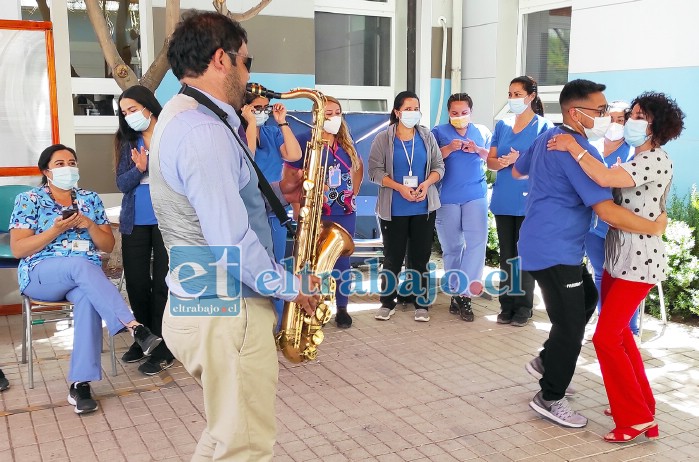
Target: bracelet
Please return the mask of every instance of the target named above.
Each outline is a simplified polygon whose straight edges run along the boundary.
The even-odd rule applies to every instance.
[[[285,126],[289,126],[289,123],[287,122],[282,122],[284,123],[279,123],[278,126],[281,127]]]
[[[588,153],[588,150],[583,150],[577,157],[577,161],[579,164],[584,155]]]

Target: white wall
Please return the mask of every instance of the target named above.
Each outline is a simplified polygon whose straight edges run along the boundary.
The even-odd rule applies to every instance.
[[[0,3],[0,19],[17,20],[21,19],[21,7],[20,0],[2,0]]]
[[[608,0],[574,0],[571,27],[571,48],[569,70],[570,74],[614,70],[646,69],[694,66],[699,65],[699,54],[696,49],[699,38],[699,29],[696,23],[699,13],[699,2],[695,0],[638,0],[634,1]],[[612,30],[618,39],[611,47]]]
[[[518,4],[517,0],[496,0],[485,2],[481,0],[465,0],[463,12],[462,82],[462,91],[468,93],[474,101],[473,122],[484,124],[492,129],[494,117],[506,103],[507,87],[510,80],[516,76],[516,59]]]

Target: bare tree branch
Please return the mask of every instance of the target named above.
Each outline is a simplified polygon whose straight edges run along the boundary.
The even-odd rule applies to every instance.
[[[138,79],[132,69],[126,65],[121,57],[111,36],[101,8],[100,7],[97,0],[84,0],[88,16],[96,35],[107,64],[112,71],[112,75],[115,80],[121,89],[124,90],[139,83]]]
[[[165,38],[163,46],[154,60],[141,80],[141,84],[154,92],[162,80],[170,66],[167,60],[167,53],[169,46],[171,36],[180,18],[180,0],[167,0],[165,7]]]
[[[272,0],[261,0],[257,5],[242,13],[231,13],[228,9],[226,4],[226,0],[213,0],[213,5],[217,12],[221,14],[225,15],[234,20],[240,22],[247,20],[259,14]]]

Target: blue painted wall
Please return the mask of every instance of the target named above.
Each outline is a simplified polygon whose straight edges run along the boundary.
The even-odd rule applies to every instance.
[[[674,173],[673,186],[673,192],[681,197],[688,192],[692,184],[699,184],[699,169],[697,165],[699,150],[699,99],[696,95],[696,84],[699,80],[699,67],[685,67],[681,68],[646,69],[619,71],[610,71],[570,74],[568,79],[584,78],[607,85],[605,93],[608,101],[620,99],[630,101],[644,91],[656,91],[663,92],[675,99],[680,107],[686,115],[685,122],[685,128],[680,138],[667,144],[665,148],[672,160]]]
[[[259,73],[252,73],[250,77],[250,82],[258,83],[272,90],[279,92],[285,92],[295,88],[315,88],[315,76],[303,74],[281,74]],[[179,91],[181,84],[169,70],[165,77],[156,91],[157,98],[161,104],[164,104]],[[311,101],[303,98],[283,101],[288,110],[297,111],[309,111],[311,108]]]
[[[437,115],[436,111],[439,103],[440,90],[441,84],[441,79],[437,78],[433,78],[431,81],[431,93],[432,97],[430,103],[430,113],[431,115],[429,125],[430,128],[435,127],[433,126],[449,122],[448,121],[448,114],[446,106],[447,101],[451,93],[451,81],[448,77],[445,81],[442,110],[440,115],[439,124],[434,123],[436,119]]]

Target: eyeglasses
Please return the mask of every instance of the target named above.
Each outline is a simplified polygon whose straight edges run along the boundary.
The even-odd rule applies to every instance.
[[[603,109],[595,108],[580,107],[576,107],[576,109],[582,109],[596,112],[598,115],[598,117],[603,117],[609,113],[610,106],[606,105]]]
[[[234,56],[238,56],[242,58],[244,58],[244,64],[248,72],[250,72],[253,59],[253,57],[249,55],[245,55],[235,52],[230,51],[226,51],[227,54]]]
[[[267,114],[271,114],[273,111],[273,107],[269,105],[265,106],[258,105],[253,107],[255,113],[258,114],[266,113]]]

